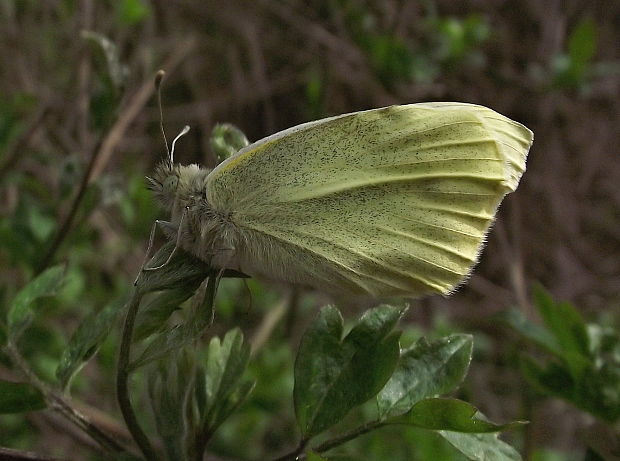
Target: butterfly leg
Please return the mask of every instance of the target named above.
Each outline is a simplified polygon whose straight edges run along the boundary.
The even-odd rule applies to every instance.
[[[165,262],[155,267],[143,267],[142,270],[145,271],[152,271],[160,269],[165,266],[171,261],[180,245],[182,230],[183,223],[186,215],[189,210],[189,207],[185,207],[182,214],[180,219],[175,242],[175,245],[172,251],[168,257]]]
[[[134,281],[133,285],[136,286],[140,275],[145,268],[150,253],[154,242],[154,239],[157,226],[165,222],[160,220],[155,220],[151,229],[150,234],[149,241],[145,255],[139,271]]]
[[[186,214],[189,208],[186,206],[180,219],[175,242],[175,246],[165,262],[158,266],[148,268],[144,266],[148,263],[148,258],[154,242],[155,233],[157,226],[165,227],[171,225],[168,221],[156,220],[153,225],[150,233],[149,242],[143,262],[134,282],[134,286],[137,285],[138,279],[140,275],[143,271],[151,271],[160,269],[169,263],[175,254],[180,244],[182,225]]]

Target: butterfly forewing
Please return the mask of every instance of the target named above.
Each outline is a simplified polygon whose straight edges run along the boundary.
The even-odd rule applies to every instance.
[[[255,276],[304,284],[334,292],[369,293],[375,295],[418,295],[428,292],[448,293],[466,277],[476,260],[485,236],[503,196],[516,188],[525,166],[525,159],[532,140],[532,133],[521,125],[487,108],[460,103],[430,103],[390,107],[339,116],[300,126],[272,136],[247,147],[215,169],[207,179],[208,199],[215,210],[229,213],[238,233],[231,262],[234,268]]]

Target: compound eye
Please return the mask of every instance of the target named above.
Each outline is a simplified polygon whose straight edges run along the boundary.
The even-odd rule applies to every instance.
[[[178,185],[178,177],[174,175],[172,175],[167,177],[164,181],[163,185],[163,189],[165,193],[175,193]]]

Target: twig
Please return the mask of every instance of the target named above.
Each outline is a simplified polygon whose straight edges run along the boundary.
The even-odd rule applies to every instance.
[[[37,111],[22,133],[12,142],[6,147],[4,155],[4,160],[0,168],[0,178],[2,178],[8,171],[14,167],[16,163],[22,156],[21,148],[26,147],[35,133],[49,113],[50,106],[49,103],[44,103]]]
[[[345,443],[371,431],[386,425],[384,423],[376,421],[372,421],[357,428],[348,433],[342,435],[327,441],[313,448],[313,451],[320,453],[327,451]]]
[[[31,452],[27,451],[23,451],[0,447],[0,459],[6,461],[21,461],[25,460],[36,461],[64,461],[60,459],[44,456]]]
[[[385,425],[384,423],[378,421],[374,421],[363,425],[349,432],[342,435],[326,441],[318,446],[312,448],[312,451],[320,453],[330,450],[362,435]],[[293,461],[302,460],[306,458],[305,454],[302,454],[306,447],[309,440],[302,440],[296,449],[274,460],[275,461]]]
[[[9,340],[5,346],[5,349],[15,366],[24,374],[31,384],[35,387],[43,394],[48,405],[85,432],[89,434],[102,448],[109,452],[118,453],[126,452],[120,444],[110,437],[90,421],[61,396],[53,390],[37,376],[24,359],[13,342]]]
[[[214,428],[210,428],[206,427],[206,420],[200,430],[194,442],[194,461],[202,461],[208,443],[214,432]],[[205,298],[206,302],[204,306],[204,311],[210,315],[214,310],[214,302],[217,290],[219,279],[215,274],[211,274],[208,278],[205,293]]]
[[[153,91],[153,84],[152,79],[147,79],[130,99],[126,106],[105,136],[100,136],[91,154],[89,163],[81,181],[79,188],[67,214],[58,229],[47,251],[37,267],[37,273],[41,273],[50,264],[61,245],[68,235],[80,205],[85,195],[88,185],[93,181],[98,178],[109,162],[116,147],[131,124],[149,100]],[[164,68],[172,69],[179,65],[183,58],[190,52],[194,45],[193,39],[181,43],[164,63]]]
[[[256,356],[257,352],[262,348],[272,335],[274,330],[288,311],[294,297],[291,291],[281,298],[279,302],[272,308],[268,311],[263,320],[251,339],[251,355],[252,357]]]
[[[116,389],[118,403],[127,426],[135,441],[147,461],[154,461],[158,459],[154,449],[150,441],[140,425],[132,406],[128,388],[130,355],[133,332],[135,321],[142,296],[138,289],[134,289],[131,298],[128,303],[126,316],[124,321],[117,368]]]
[[[275,461],[295,461],[301,458],[299,455],[303,452],[309,441],[309,439],[302,439],[299,443],[296,449],[291,452],[284,455],[274,460]]]

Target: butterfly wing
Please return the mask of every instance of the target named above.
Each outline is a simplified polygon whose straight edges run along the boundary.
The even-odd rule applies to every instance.
[[[207,197],[214,210],[228,214],[234,224],[235,248],[231,266],[250,275],[305,284],[334,292],[369,293],[377,296],[394,295],[419,295],[429,292],[448,293],[466,277],[475,263],[487,232],[503,197],[517,187],[533,137],[528,128],[484,107],[459,103],[427,103],[388,107],[343,115],[301,125],[276,134],[246,147],[214,169],[207,179]]]

